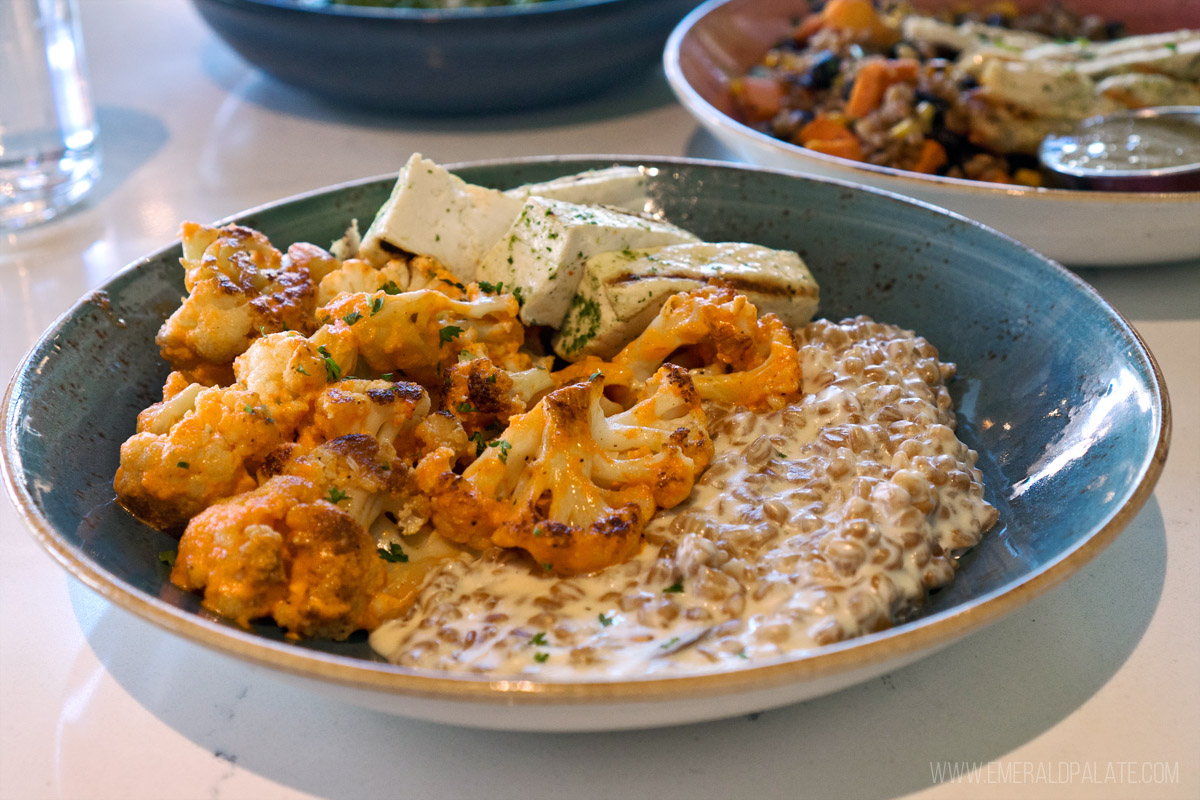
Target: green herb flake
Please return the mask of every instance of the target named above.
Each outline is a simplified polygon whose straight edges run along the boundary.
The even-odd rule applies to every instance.
[[[1178,45],[1173,42],[1169,42],[1164,45],[1169,51],[1174,52],[1178,52]]]
[[[462,414],[471,413],[476,413],[477,409],[469,402],[458,403],[456,407],[457,412]]]
[[[476,455],[477,457],[483,453],[487,446],[487,444],[483,432],[477,431],[469,437],[469,441],[474,441],[476,444]]]
[[[522,294],[522,288],[518,286],[513,288],[512,293],[518,302],[519,306],[524,306],[525,299]]]
[[[342,491],[336,487],[330,487],[327,497],[328,501],[336,505],[349,497],[348,493]]]
[[[492,373],[486,378],[486,382],[490,383],[495,384],[497,379],[497,373]]]
[[[175,565],[177,557],[177,550],[166,550],[158,553],[157,557],[160,562],[165,564],[169,567],[173,568]]]
[[[680,641],[679,637],[673,637],[665,643],[660,645],[661,649],[669,649],[675,645]]]
[[[589,377],[589,381],[594,381],[598,379],[603,378],[604,376],[603,372],[598,370]]]
[[[176,466],[181,469],[189,469],[190,465],[188,461],[179,461]]]
[[[736,656],[743,659],[749,659],[749,657],[746,653],[744,648],[735,653]]]
[[[341,379],[342,375],[342,369],[333,358],[325,346],[321,345],[317,349],[323,360],[326,371],[326,376],[327,382],[335,382]]]
[[[390,372],[382,373],[380,376],[381,379],[387,381],[392,381],[394,373]]]
[[[463,332],[463,328],[451,325],[442,327],[439,331],[439,337],[442,344],[450,342],[454,340]]]
[[[679,593],[683,591],[683,586],[681,581],[677,580],[675,583],[663,589],[663,593]]]
[[[530,644],[538,646],[543,646],[548,643],[545,636],[545,632],[539,632],[531,639]]]
[[[465,291],[465,286],[460,282],[450,280],[446,278],[440,278],[441,282],[445,283],[460,290]]]
[[[374,297],[371,302],[371,315],[374,316],[382,310],[383,306],[383,297]]]
[[[297,365],[296,371],[306,376],[311,374],[305,369],[303,365]]]
[[[547,572],[548,572],[552,571],[553,567],[553,565],[549,563],[544,563],[540,566]]]
[[[400,544],[394,542],[389,544],[387,548],[377,548],[377,553],[380,558],[389,563],[406,563],[409,559],[408,555],[404,553]]]
[[[500,439],[488,443],[488,446],[493,448],[498,447],[499,451],[498,455],[501,462],[503,463],[507,463],[508,452],[511,448],[511,444],[507,440]]]
[[[612,616],[607,617],[601,612],[598,616],[598,620],[602,627],[606,627],[611,626],[614,620]]]
[[[389,280],[381,287],[384,292],[389,295],[397,295],[402,293],[402,291],[398,285],[393,281]]]
[[[549,653],[544,652],[540,652],[534,655],[534,660],[539,663],[545,663],[549,657]]]
[[[362,314],[357,311],[353,311],[341,317],[346,324],[351,326],[362,319]]]

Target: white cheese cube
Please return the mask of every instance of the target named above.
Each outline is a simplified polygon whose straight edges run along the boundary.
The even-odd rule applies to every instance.
[[[647,327],[670,295],[699,287],[714,279],[722,280],[749,299],[760,314],[775,313],[792,328],[805,325],[816,311],[819,293],[817,284],[797,253],[741,243],[687,243],[647,249],[602,253],[587,260],[580,286],[553,344],[556,354],[572,362],[589,355],[609,359]]]
[[[532,195],[581,204],[603,204],[636,213],[649,213],[655,210],[653,204],[647,193],[648,176],[653,173],[644,167],[615,166],[610,168],[591,170],[540,183],[526,184],[507,190],[504,194],[524,200]]]
[[[509,229],[484,257],[475,279],[503,283],[507,290],[519,289],[523,302],[520,318],[525,324],[558,327],[562,322],[580,281],[586,259],[600,252],[699,241],[695,235],[668,223],[601,206],[586,206],[532,195],[527,200]]]
[[[415,153],[401,170],[390,197],[378,213],[362,240],[358,255],[377,266],[399,251],[430,256],[439,261],[456,276],[466,282],[474,280],[479,261],[507,230],[522,207],[522,201],[498,191],[467,183],[435,163]]]

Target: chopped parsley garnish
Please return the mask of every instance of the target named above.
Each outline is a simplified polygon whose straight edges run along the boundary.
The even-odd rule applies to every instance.
[[[476,455],[478,456],[483,453],[487,446],[485,438],[481,431],[478,431],[469,437],[469,441],[475,441],[477,450]]]
[[[176,562],[177,556],[177,550],[166,550],[158,553],[158,560],[168,566],[173,568]]]
[[[341,379],[342,375],[342,371],[325,346],[321,345],[317,349],[323,360],[326,371],[327,382],[335,382]]]
[[[486,382],[494,384],[496,381],[496,373],[492,373],[486,378]]]
[[[518,286],[513,288],[512,293],[518,301],[519,306],[523,306],[525,299],[522,294],[522,288]]]
[[[444,344],[445,343],[450,342],[457,338],[463,330],[460,326],[448,326],[442,327],[439,331],[440,342]]]
[[[535,538],[539,538],[544,534],[544,529],[540,526],[535,526],[533,530],[533,535]]]
[[[389,280],[381,287],[384,292],[389,295],[395,295],[403,293],[398,285],[393,281]]]
[[[340,490],[336,487],[331,487],[328,494],[327,498],[331,503],[336,504],[348,498],[349,494]]]
[[[460,413],[474,413],[478,411],[470,402],[464,402],[460,403],[456,406],[456,410]]]
[[[382,310],[383,304],[383,297],[374,297],[371,302],[371,315],[373,316],[378,313]]]
[[[610,626],[613,622],[613,616],[606,617],[602,612],[598,616],[598,620],[602,627],[606,627]]]
[[[548,644],[544,632],[539,632],[531,639],[530,643],[537,646],[542,646]]]
[[[305,369],[303,365],[297,365],[296,370],[299,373],[307,376],[311,374]]]
[[[389,544],[387,548],[377,548],[377,554],[385,561],[391,563],[406,563],[409,559],[408,555],[404,553],[400,544],[394,542]]]
[[[681,581],[677,580],[675,583],[663,589],[663,593],[679,593],[683,591],[683,586]]]
[[[188,469],[190,465],[188,461],[178,461],[176,467],[183,469]]]
[[[660,646],[663,649],[669,649],[680,641],[679,637],[672,637],[672,638]]]
[[[341,317],[348,325],[352,325],[362,319],[362,315],[357,311],[353,311]]]
[[[541,652],[534,655],[534,660],[539,663],[545,663],[549,657],[549,653]]]
[[[1174,52],[1178,52],[1178,45],[1173,42],[1169,42],[1164,45],[1169,51]]]
[[[501,293],[502,291],[503,282],[498,282],[494,284],[487,281],[477,281],[477,284],[481,291],[488,293]]]
[[[389,372],[387,373],[383,373],[379,376],[382,380],[391,381],[393,378],[393,373]]]
[[[735,653],[736,656],[743,659],[747,659],[750,657],[746,653],[744,648]]]
[[[598,370],[589,377],[589,381],[593,381],[603,377],[603,372]]]
[[[450,280],[446,278],[440,278],[441,282],[445,283],[460,290],[465,290],[466,287],[460,282]]]
[[[543,569],[548,572],[552,570],[553,569],[553,565],[549,563],[543,563],[542,566]]]
[[[498,447],[499,451],[498,455],[501,462],[506,463],[507,461],[508,453],[511,448],[511,444],[507,440],[500,439],[488,443],[488,447]]]

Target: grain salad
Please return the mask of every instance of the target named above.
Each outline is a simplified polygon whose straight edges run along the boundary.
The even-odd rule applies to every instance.
[[[1083,119],[1133,108],[1200,104],[1200,31],[1186,30],[1126,37],[1121,23],[1073,13],[1055,2],[1032,14],[1021,14],[1013,3],[995,3],[957,14],[924,14],[904,0],[830,0],[810,4],[808,13],[797,18],[789,34],[762,56],[748,73],[732,81],[729,89],[740,120],[764,133],[826,155],[918,173],[998,183],[1041,186],[1048,180],[1037,159],[1038,146],[1048,136],[1067,133]]]

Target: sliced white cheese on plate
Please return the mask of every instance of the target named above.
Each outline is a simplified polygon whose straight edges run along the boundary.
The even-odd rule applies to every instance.
[[[474,280],[479,261],[508,229],[522,207],[522,201],[499,191],[467,183],[435,163],[415,153],[400,171],[397,181],[387,202],[381,208],[360,243],[359,256],[378,266],[397,253],[404,252],[432,256],[463,281]]]
[[[475,279],[504,285],[507,291],[518,290],[523,303],[520,318],[525,324],[558,327],[562,322],[580,281],[586,259],[601,252],[700,241],[694,234],[668,223],[602,206],[587,206],[532,195],[524,201],[523,207],[509,229],[484,257]]]
[[[722,280],[749,299],[761,314],[774,313],[793,329],[809,322],[818,305],[818,286],[798,254],[745,243],[688,243],[645,249],[602,253],[587,259],[582,280],[559,332],[553,340],[555,353],[572,362],[591,354],[607,360],[644,330],[672,294],[697,288],[712,280]]]
[[[526,184],[507,190],[504,194],[524,200],[532,195],[582,204],[599,204],[611,206],[636,213],[646,213],[654,211],[653,204],[646,191],[648,169],[643,167],[615,166],[609,168],[587,171],[539,183]]]

